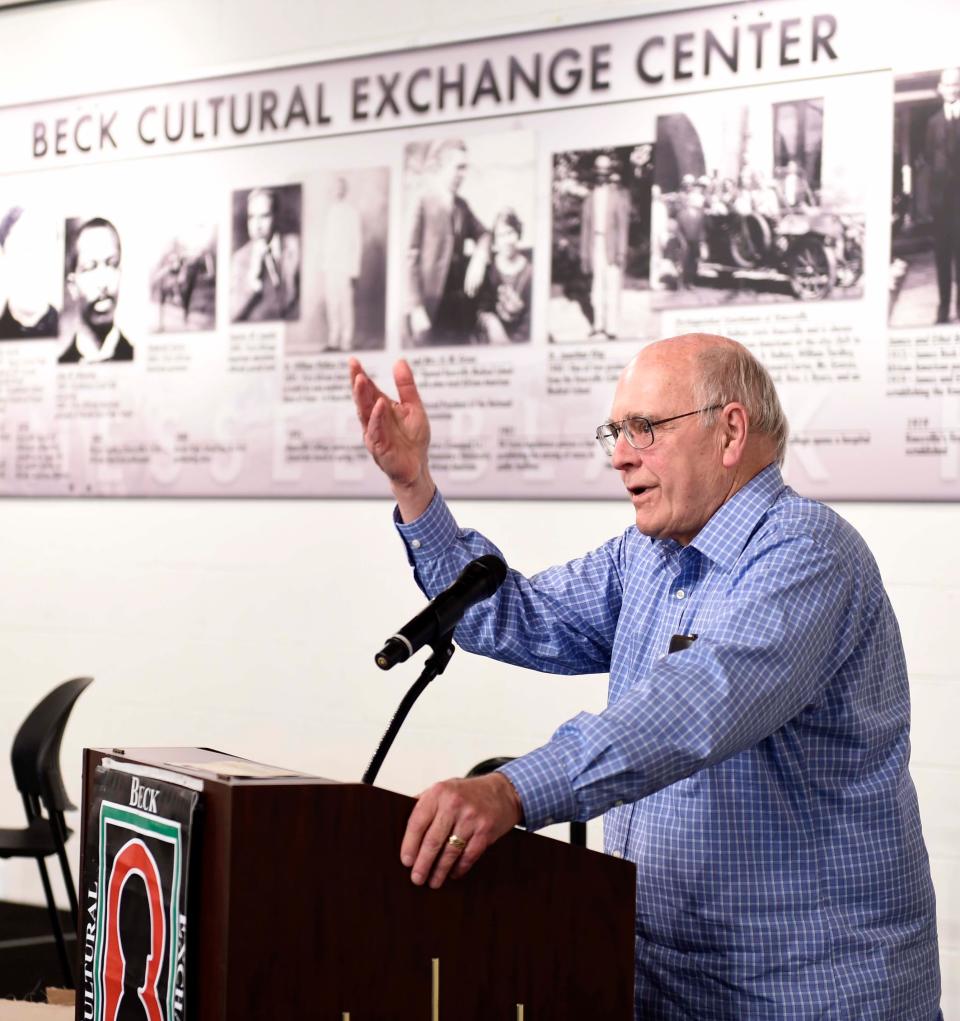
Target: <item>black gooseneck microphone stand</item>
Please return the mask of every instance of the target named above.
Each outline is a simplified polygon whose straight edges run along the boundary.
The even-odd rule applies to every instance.
[[[363,784],[373,784],[385,757],[393,743],[406,717],[416,701],[431,681],[444,672],[455,650],[452,639],[453,629],[429,643],[433,651],[432,655],[427,659],[420,675],[401,701],[362,778]]]

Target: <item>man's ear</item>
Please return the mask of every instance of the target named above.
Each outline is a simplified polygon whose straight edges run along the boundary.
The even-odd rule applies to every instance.
[[[76,301],[79,297],[79,292],[76,283],[75,273],[69,272],[66,278],[67,289],[71,300]]]
[[[749,432],[749,420],[745,407],[738,402],[732,402],[723,407],[720,413],[720,426],[722,462],[724,467],[733,468],[740,462],[743,456]]]

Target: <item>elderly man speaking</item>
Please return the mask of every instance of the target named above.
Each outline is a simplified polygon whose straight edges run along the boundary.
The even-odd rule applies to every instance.
[[[441,884],[466,873],[490,844],[519,822],[533,830],[555,821],[603,817],[606,851],[637,863],[635,1008],[637,1019],[936,1021],[940,994],[934,898],[913,783],[909,775],[909,693],[900,633],[874,559],[856,531],[827,507],[797,495],[780,476],[788,427],[768,373],[743,346],[725,338],[697,334],[651,343],[629,363],[618,382],[609,419],[596,431],[634,506],[636,525],[579,559],[527,578],[511,570],[497,595],[469,611],[455,632],[461,647],[518,665],[556,673],[610,672],[608,708],[597,714],[582,713],[561,726],[546,744],[486,777],[438,783],[419,796],[399,852],[415,883]],[[388,399],[352,361],[353,392],[367,448],[389,479],[397,501],[396,520],[420,585],[431,597],[451,583],[469,560],[497,549],[477,532],[459,528],[429,475],[429,421],[406,362],[394,368],[399,401]]]

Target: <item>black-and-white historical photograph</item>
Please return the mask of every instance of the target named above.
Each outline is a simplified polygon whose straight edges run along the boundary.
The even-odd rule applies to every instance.
[[[302,227],[312,243],[304,248],[302,263],[301,321],[289,326],[286,335],[287,353],[345,352],[383,349],[385,345],[386,310],[386,269],[389,211],[389,172],[385,166],[314,171],[304,177],[305,208]]]
[[[406,224],[406,300],[403,333],[405,346],[520,343],[530,341],[533,260],[534,150],[532,134],[520,131],[501,135],[441,138],[408,144],[405,151],[404,180]]]
[[[301,247],[301,187],[298,183],[279,186],[265,186],[233,192],[233,234],[230,301],[232,323],[294,321],[300,316]]]
[[[889,323],[893,327],[922,326],[955,322],[960,318],[960,67],[949,67],[896,77],[894,99],[894,162]]]
[[[652,187],[654,167],[654,144],[648,143],[558,153],[553,156],[551,286],[547,334],[552,342],[651,338],[657,329],[657,316],[651,309],[649,285]]]
[[[0,221],[0,341],[58,337],[62,284],[58,234],[54,224],[37,212],[17,205],[7,208]]]
[[[149,282],[152,328],[158,333],[211,331],[216,328],[217,228],[213,223],[193,223],[169,232],[158,247]]]
[[[854,174],[839,132],[849,132],[849,123],[827,122],[824,98],[805,98],[745,106],[716,101],[658,118],[650,280],[660,308],[799,300],[862,297],[864,216],[855,193],[848,191]]]
[[[58,358],[59,364],[90,364],[102,362],[128,362],[134,359],[134,348],[117,321],[117,309],[120,298],[122,271],[122,246],[120,234],[112,221],[101,216],[67,219],[65,234],[64,305],[60,323],[62,337],[70,337]]]

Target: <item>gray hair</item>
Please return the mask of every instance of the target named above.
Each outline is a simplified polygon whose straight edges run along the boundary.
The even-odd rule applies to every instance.
[[[694,384],[694,397],[699,408],[719,406],[717,410],[704,413],[703,420],[705,425],[716,421],[719,409],[734,401],[741,403],[747,411],[751,430],[769,437],[775,443],[777,464],[783,465],[785,456],[789,427],[773,382],[767,370],[752,353],[740,344],[732,342],[707,346],[697,353],[698,370]]]

